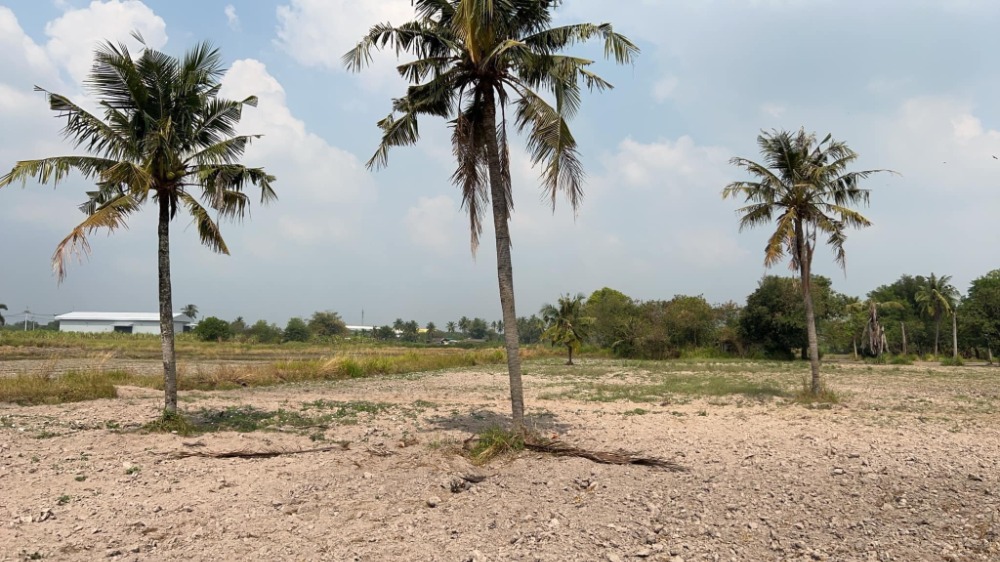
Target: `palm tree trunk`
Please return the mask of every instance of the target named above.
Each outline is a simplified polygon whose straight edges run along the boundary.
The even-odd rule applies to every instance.
[[[805,309],[811,374],[810,391],[812,395],[817,396],[821,392],[820,364],[818,350],[818,340],[815,319],[815,315],[811,291],[811,257],[808,253],[802,227],[800,224],[796,229],[801,280]]]
[[[953,310],[952,313],[952,327],[953,359],[957,359],[958,357],[957,325],[957,311]]]
[[[573,349],[571,345],[567,345],[568,351],[568,358],[567,365],[573,365]]]
[[[902,353],[904,356],[908,354],[907,347],[907,342],[905,326],[905,322],[901,322],[902,342]]]
[[[510,245],[509,218],[507,196],[503,183],[498,141],[496,135],[496,113],[493,90],[487,89],[484,93],[484,124],[487,153],[495,234],[499,290],[504,324],[506,328],[504,333],[509,375],[513,428],[516,433],[522,431],[524,426],[524,405],[519,352],[519,346]]]
[[[939,352],[939,347],[940,321],[940,315],[935,316],[935,329],[934,352],[934,356],[938,358]]]
[[[158,244],[159,311],[160,315],[161,342],[164,372],[165,404],[165,412],[174,414],[177,410],[177,392],[176,365],[170,272],[169,231],[169,198],[162,195],[159,199]]]

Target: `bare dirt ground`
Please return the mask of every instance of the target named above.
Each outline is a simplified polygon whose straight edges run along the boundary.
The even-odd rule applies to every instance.
[[[677,461],[689,470],[679,473],[525,453],[478,467],[461,456],[462,441],[479,429],[504,421],[508,410],[506,376],[501,367],[310,385],[182,395],[187,412],[218,412],[235,405],[318,417],[315,427],[294,426],[250,433],[218,432],[191,437],[138,431],[136,427],[159,417],[162,397],[157,391],[121,387],[119,399],[43,407],[0,406],[0,559],[89,560],[586,560],[842,560],[847,561],[1000,560],[1000,369],[833,366],[826,373],[844,402],[827,409],[805,407],[782,398],[758,399],[735,395],[701,398],[669,393],[643,402],[590,400],[587,392],[626,380],[637,385],[658,383],[678,373],[773,381],[793,387],[802,373],[796,368],[708,363],[689,366],[590,361],[576,368],[528,363],[525,384],[532,424],[542,432],[581,447],[601,450],[628,449]],[[178,452],[285,451],[330,445],[349,441],[348,448],[262,459],[174,458]],[[466,483],[467,475],[486,476],[482,483]]]

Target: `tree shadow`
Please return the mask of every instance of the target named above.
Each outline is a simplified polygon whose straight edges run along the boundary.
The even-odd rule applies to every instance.
[[[476,434],[493,427],[511,428],[513,424],[510,415],[486,409],[474,409],[464,413],[454,412],[450,415],[435,416],[428,418],[428,422],[435,428],[439,430],[448,430],[461,431]],[[528,430],[540,433],[562,433],[571,428],[569,424],[559,422],[557,416],[550,412],[538,412],[525,415],[525,425]]]

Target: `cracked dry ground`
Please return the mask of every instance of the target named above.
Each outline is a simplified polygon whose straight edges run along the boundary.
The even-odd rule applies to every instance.
[[[613,381],[639,385],[674,373],[593,359],[579,369],[529,364],[525,380],[532,423],[540,430],[581,447],[603,450],[623,448],[678,461],[690,470],[678,473],[524,453],[477,468],[460,456],[461,442],[475,431],[502,421],[507,411],[505,374],[500,367],[231,392],[183,393],[182,405],[189,412],[240,406],[318,417],[314,426],[273,424],[268,431],[208,433],[193,437],[141,432],[134,428],[158,417],[161,397],[155,391],[121,387],[118,399],[54,406],[0,406],[0,552],[2,560],[478,560],[898,560],[1000,560],[1000,393],[1000,373],[991,369],[841,366],[829,372],[829,382],[845,399],[830,409],[812,409],[777,398],[758,400],[736,395],[704,399],[675,395],[647,401],[591,401],[581,389]],[[176,452],[285,451],[328,445],[335,441],[349,441],[348,448],[262,459],[174,458]],[[796,385],[800,371],[768,372],[749,363],[741,374],[729,363],[729,376],[775,380]],[[456,478],[472,473],[487,477],[480,483],[451,487]],[[691,373],[712,373],[714,364],[691,365]]]

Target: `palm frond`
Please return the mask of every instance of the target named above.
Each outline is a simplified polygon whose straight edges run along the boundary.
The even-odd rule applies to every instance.
[[[73,171],[78,171],[84,178],[101,180],[107,172],[119,163],[111,159],[83,156],[62,156],[34,160],[20,161],[13,167],[9,173],[0,178],[0,188],[15,182],[21,182],[24,186],[29,179],[33,179],[39,183],[56,185],[65,178]]]
[[[80,259],[91,252],[87,236],[97,230],[102,228],[112,231],[127,226],[126,220],[130,214],[139,208],[129,193],[122,193],[97,209],[71,231],[57,246],[52,258],[52,266],[59,282],[65,278],[67,263],[72,256]]]
[[[229,251],[217,223],[212,220],[210,215],[206,209],[198,203],[196,199],[189,194],[183,193],[180,197],[181,202],[185,205],[192,216],[197,229],[202,244],[210,248],[213,252],[229,255]]]
[[[533,165],[543,164],[542,180],[543,186],[554,210],[557,194],[561,191],[565,193],[574,211],[579,207],[583,197],[582,184],[584,177],[583,167],[579,159],[576,142],[565,120],[543,99],[527,87],[519,90],[521,97],[517,104],[516,123],[520,132],[527,131],[528,140],[527,149],[531,156]]]
[[[461,206],[468,212],[470,224],[470,245],[472,253],[476,254],[482,229],[482,217],[489,203],[489,174],[483,136],[484,136],[481,106],[473,101],[452,123],[452,148],[458,165],[452,176],[452,182],[458,186],[462,194]]]

